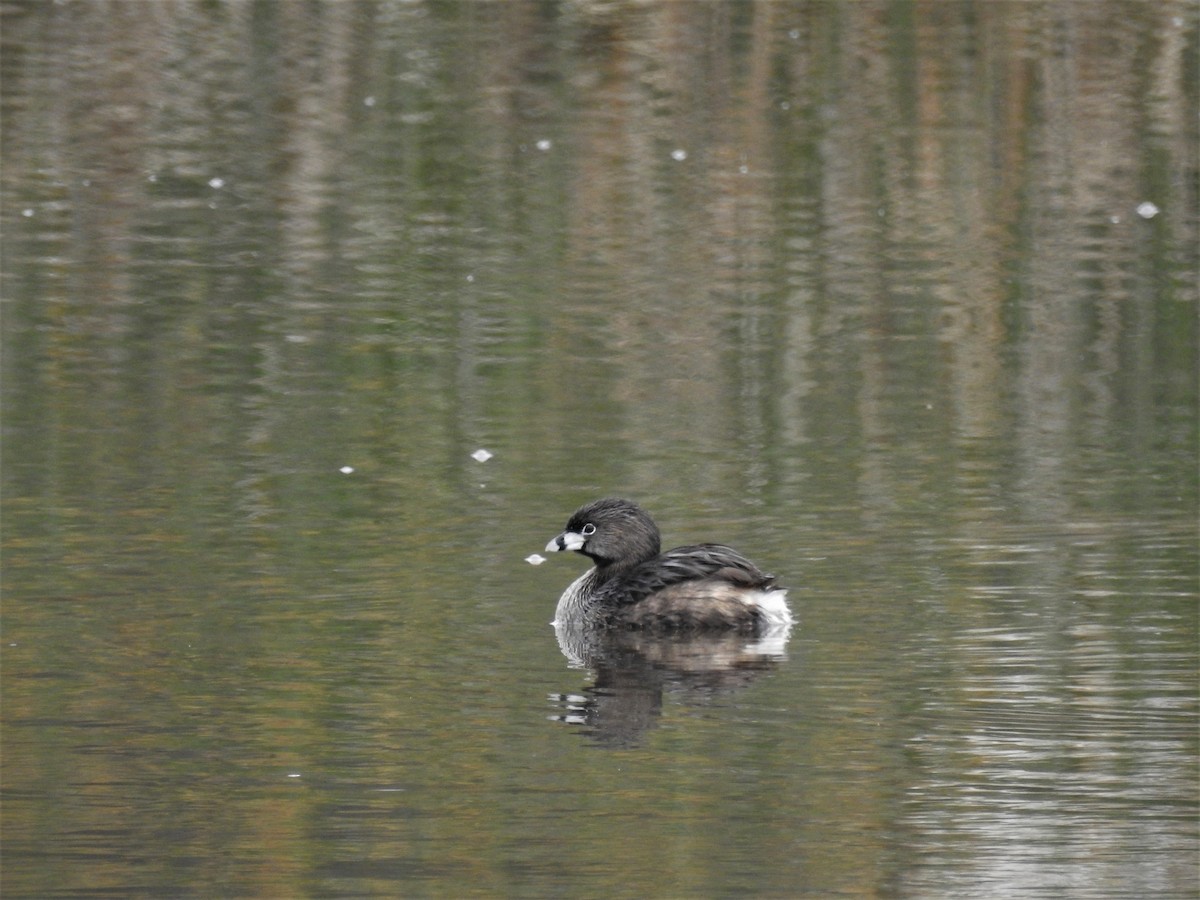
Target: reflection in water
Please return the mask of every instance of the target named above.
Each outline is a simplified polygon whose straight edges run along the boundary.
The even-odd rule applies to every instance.
[[[1078,886],[1079,872],[1088,871],[1091,884],[1124,884],[1131,896],[1169,896],[1190,877],[1184,862],[1196,850],[1194,836],[1181,835],[1168,816],[1156,819],[1146,809],[1194,808],[1195,776],[1166,761],[1195,753],[1195,678],[1183,672],[1178,644],[1170,636],[1186,624],[1162,613],[1135,613],[1119,625],[1101,616],[1065,616],[1048,634],[1043,622],[997,610],[991,621],[953,636],[954,666],[960,674],[953,690],[932,689],[925,697],[921,728],[909,741],[908,750],[921,776],[907,789],[905,823],[915,837],[910,848],[918,862],[905,876],[907,894],[926,897],[933,889],[958,897],[995,896],[977,886],[1005,883],[1013,896],[1036,896],[1050,887]],[[1140,644],[1140,671],[1121,671],[1121,644]],[[1027,588],[1008,597],[1017,603],[1035,591]],[[1137,844],[1140,850],[1132,859],[1119,848]]]
[[[1197,71],[1200,19],[1195,2],[600,2],[60,3],[0,1],[4,618],[3,888],[9,896],[666,896],[1007,896],[1196,896],[1197,793]],[[653,745],[580,763],[577,736],[515,711],[560,685],[563,660],[544,632],[548,610],[450,599],[528,595],[530,574],[503,565],[545,541],[540,514],[616,489],[681,515],[662,524],[684,541],[719,533],[804,587],[802,666],[779,662],[783,649],[719,639],[661,644],[630,635],[563,644],[595,681],[563,710],[608,746]],[[737,740],[714,740],[715,717],[683,717],[649,735],[671,697],[697,702],[770,672],[737,696]]]
[[[638,744],[646,732],[656,726],[661,715],[664,692],[671,692],[693,701],[744,688],[785,658],[791,624],[757,637],[727,633],[663,635],[634,630],[595,629],[572,623],[554,623],[560,649],[573,667],[587,667],[595,673],[593,682],[582,695],[562,694],[551,697],[566,709],[554,719],[582,727],[600,746],[627,747]]]

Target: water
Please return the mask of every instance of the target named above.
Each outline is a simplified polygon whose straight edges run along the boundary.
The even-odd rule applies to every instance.
[[[1188,3],[795,4],[184,4],[5,4],[3,11],[3,398],[2,887],[5,897],[609,896],[1194,897],[1200,889],[1197,393],[1196,12]],[[668,546],[717,539],[740,549],[787,585],[797,622],[786,642],[637,640],[565,655],[550,624],[558,594],[585,564],[573,555],[527,564],[581,502],[610,493],[638,497],[657,518]]]

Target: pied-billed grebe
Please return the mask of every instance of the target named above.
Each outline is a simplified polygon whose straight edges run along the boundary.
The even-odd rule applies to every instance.
[[[653,630],[730,630],[758,634],[789,626],[793,620],[785,600],[786,591],[776,587],[774,578],[729,547],[716,544],[690,545],[660,553],[660,534],[653,520],[640,506],[626,499],[608,498],[586,504],[572,515],[564,531],[548,543],[546,551],[574,550],[590,558],[596,564],[568,587],[556,606],[556,624],[571,622]]]

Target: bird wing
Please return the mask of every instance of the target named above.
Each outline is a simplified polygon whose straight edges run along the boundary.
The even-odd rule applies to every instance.
[[[675,548],[641,565],[602,588],[602,592],[611,594],[611,602],[622,605],[637,603],[653,593],[690,581],[714,580],[738,587],[766,589],[774,584],[774,576],[764,572],[732,548],[717,544],[701,544]]]

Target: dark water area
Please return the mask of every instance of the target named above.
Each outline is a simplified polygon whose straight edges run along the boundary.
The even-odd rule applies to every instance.
[[[1200,890],[1200,309],[1199,16],[1194,2],[326,2],[6,2],[0,4],[0,382],[3,567],[0,654],[0,891],[6,897],[1195,897]],[[635,497],[655,515],[667,546],[714,540],[739,548],[787,586],[796,624],[783,640],[617,638],[572,648],[550,626],[557,597],[587,562],[569,553],[529,564],[582,502],[609,494]]]

